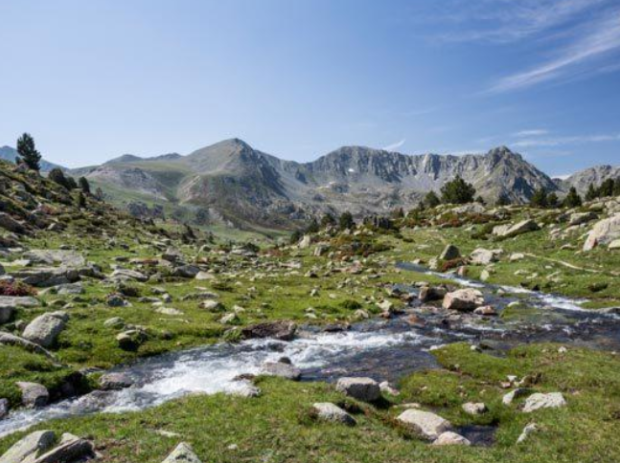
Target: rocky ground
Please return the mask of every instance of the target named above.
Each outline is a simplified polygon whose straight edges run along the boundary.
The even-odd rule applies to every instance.
[[[106,370],[144,358],[203,345],[260,337],[290,340],[307,325],[338,331],[365,319],[406,316],[414,327],[425,312],[432,311],[441,322],[495,318],[500,311],[475,288],[463,288],[440,276],[401,269],[400,262],[413,262],[458,276],[584,299],[583,308],[612,314],[620,302],[617,267],[620,260],[620,198],[607,198],[575,210],[537,210],[524,207],[487,208],[476,204],[421,211],[388,223],[381,221],[351,230],[324,229],[293,244],[261,246],[210,239],[185,227],[133,219],[92,198],[82,200],[53,183],[6,165],[0,167],[0,240],[2,256],[0,295],[0,420],[28,408],[44,407],[67,398],[132,387],[130,379]],[[285,360],[263,366],[265,375],[251,377],[241,395],[189,396],[141,412],[91,415],[47,422],[0,439],[0,463],[76,461],[91,457],[103,462],[250,461],[357,461],[528,462],[617,461],[618,451],[620,376],[617,354],[554,344],[535,344],[502,351],[484,351],[477,345],[454,343],[431,351],[441,368],[407,375],[397,384],[381,384],[370,378],[342,378],[335,384],[299,381],[300,370]],[[501,311],[500,316],[531,314],[532,308],[517,305]]]

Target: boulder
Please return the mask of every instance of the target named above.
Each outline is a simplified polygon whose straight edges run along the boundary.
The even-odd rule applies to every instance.
[[[488,265],[499,260],[500,257],[503,252],[504,251],[500,249],[490,250],[482,248],[478,248],[472,252],[469,257],[471,264],[476,265]]]
[[[474,310],[474,314],[478,315],[487,316],[493,316],[497,315],[497,313],[495,309],[491,306],[482,306]]]
[[[529,390],[526,388],[517,388],[504,395],[502,399],[502,403],[505,405],[509,405],[517,398],[522,397],[528,394]]]
[[[196,266],[192,265],[185,265],[175,268],[173,274],[176,276],[183,278],[194,278],[200,273],[200,269]]]
[[[498,237],[505,238],[517,236],[526,233],[539,230],[540,228],[536,222],[530,219],[528,219],[513,225],[503,225],[494,227],[492,233]]]
[[[43,430],[45,431],[37,431],[27,435],[12,446],[0,458],[0,463],[20,463],[25,461],[30,462],[34,461],[38,455],[47,451],[53,444],[55,440],[55,434],[51,431]]]
[[[23,333],[23,338],[29,341],[39,345],[45,348],[49,348],[54,345],[59,335],[65,328],[68,320],[68,316],[66,312],[59,311],[57,312],[46,313],[36,318],[28,324]]]
[[[449,261],[457,259],[461,257],[461,254],[459,248],[454,245],[450,244],[444,248],[444,249],[442,253],[440,254],[439,259],[443,261]]]
[[[299,241],[298,246],[300,249],[304,249],[310,247],[312,243],[312,237],[309,235],[304,235],[302,239]]]
[[[280,340],[289,341],[294,339],[297,328],[297,326],[294,322],[286,321],[279,321],[275,322],[269,322],[253,325],[242,329],[242,333],[245,338],[272,338]]]
[[[59,445],[32,461],[32,463],[51,463],[72,462],[83,461],[88,458],[94,456],[94,448],[91,442],[68,433],[63,434],[63,435]]]
[[[568,226],[575,226],[583,224],[597,219],[598,215],[593,212],[585,212],[581,213],[574,213],[570,215]]]
[[[523,412],[528,413],[545,408],[559,408],[567,405],[567,404],[562,394],[558,392],[552,393],[537,393],[533,394],[526,399],[523,409]]]
[[[452,429],[451,423],[443,418],[431,412],[414,409],[408,409],[398,416],[397,420],[416,434],[422,438],[430,441],[434,441],[442,434]]]
[[[0,212],[0,227],[11,232],[18,234],[23,234],[27,232],[25,226],[16,220],[8,214],[4,212]]]
[[[110,279],[116,282],[123,282],[134,281],[145,282],[148,280],[148,276],[140,272],[128,269],[117,269],[110,275]]]
[[[439,435],[439,437],[432,444],[436,446],[455,445],[461,445],[470,446],[471,442],[464,437],[456,433],[451,431],[447,431]]]
[[[583,248],[584,251],[589,251],[600,245],[605,245],[610,243],[617,239],[620,239],[620,214],[617,214],[609,218],[597,222],[589,233]]]
[[[47,405],[49,398],[49,391],[42,385],[37,383],[27,382],[17,382],[16,384],[21,391],[22,395],[22,404],[28,408],[37,408]]]
[[[30,250],[24,254],[23,258],[30,260],[32,263],[48,265],[53,265],[58,264],[64,267],[80,267],[85,265],[86,263],[84,256],[77,252],[66,250]]]
[[[200,459],[197,456],[194,452],[192,448],[189,444],[182,442],[174,449],[162,463],[201,463]]]
[[[9,403],[7,399],[2,398],[1,400],[0,398],[0,420],[1,420],[7,417],[9,412]]]
[[[611,250],[616,250],[620,249],[620,239],[616,239],[609,244],[608,249]]]
[[[38,267],[34,268],[26,268],[13,272],[12,276],[23,281],[26,284],[37,287],[49,287],[73,283],[80,280],[80,275],[78,270],[69,268],[59,267]]]
[[[445,309],[463,311],[472,311],[484,305],[484,298],[482,293],[478,290],[470,288],[462,289],[446,294],[442,304]]]
[[[142,330],[132,329],[119,334],[116,337],[118,344],[121,349],[129,351],[133,351],[137,350],[142,343],[146,340],[146,334]]]
[[[464,412],[470,415],[481,415],[487,412],[488,410],[485,404],[483,403],[474,403],[470,402],[462,405],[462,408]]]
[[[38,353],[47,357],[54,360],[54,356],[44,348],[39,345],[20,337],[9,333],[4,332],[0,332],[0,345],[6,345],[17,346],[22,348],[30,352]]]
[[[106,391],[119,390],[131,387],[135,383],[128,375],[121,373],[108,373],[101,376],[99,380],[99,386],[101,389]]]
[[[206,300],[202,302],[201,302],[199,307],[210,312],[220,312],[225,310],[225,308],[221,302],[213,300]]]
[[[420,289],[418,295],[418,299],[423,302],[429,302],[443,299],[447,293],[447,289],[443,287],[437,287],[425,286]]]
[[[262,373],[269,376],[276,376],[295,381],[298,381],[301,377],[301,371],[293,365],[287,362],[280,361],[278,362],[267,362],[263,365],[262,369]]]
[[[346,395],[365,402],[372,402],[378,400],[381,396],[381,391],[378,383],[374,380],[370,378],[360,377],[361,378],[349,377],[345,377],[338,380],[335,388]]]
[[[352,426],[356,424],[355,419],[345,411],[333,403],[314,403],[313,408],[317,415],[318,419],[329,422],[345,424],[345,425]]]

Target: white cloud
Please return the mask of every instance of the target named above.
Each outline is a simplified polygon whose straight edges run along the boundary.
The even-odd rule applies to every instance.
[[[388,151],[393,151],[400,148],[401,147],[405,144],[406,140],[407,139],[403,139],[399,141],[388,145],[382,148],[383,150]]]
[[[592,143],[616,141],[620,141],[620,133],[618,134],[604,134],[592,135],[570,136],[561,137],[539,138],[529,138],[517,141],[511,144],[513,146],[519,148],[546,147],[551,147],[563,145],[588,143]]]
[[[586,32],[580,35],[560,52],[556,57],[529,70],[504,77],[498,81],[488,90],[492,93],[498,93],[516,90],[557,79],[561,77],[571,77],[570,70],[578,70],[578,66],[609,53],[620,49],[620,11],[616,10],[595,21],[587,28]]]
[[[514,133],[513,136],[518,138],[525,137],[532,137],[546,135],[550,132],[549,131],[545,129],[530,129],[528,130],[524,130]]]

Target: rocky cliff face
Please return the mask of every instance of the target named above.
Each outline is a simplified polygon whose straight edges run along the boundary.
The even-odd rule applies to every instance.
[[[429,154],[414,156],[357,146],[343,147],[309,163],[285,161],[254,149],[242,140],[230,139],[196,151],[187,156],[177,155],[146,159],[124,156],[115,162],[91,169],[85,173],[89,179],[124,190],[139,192],[160,200],[166,199],[219,212],[223,217],[236,223],[283,228],[294,227],[296,221],[326,212],[339,213],[348,210],[355,214],[385,213],[396,207],[412,208],[429,190],[439,191],[444,184],[459,175],[474,185],[481,197],[493,202],[502,194],[517,202],[527,201],[535,189],[542,187],[550,191],[558,189],[554,181],[506,147],[495,148],[484,155],[448,156]]]
[[[615,167],[608,165],[599,165],[576,173],[564,180],[560,180],[558,183],[563,190],[567,190],[572,186],[574,186],[580,194],[585,194],[587,191],[590,184],[594,184],[595,186],[599,186],[606,180],[620,178],[620,167]]]

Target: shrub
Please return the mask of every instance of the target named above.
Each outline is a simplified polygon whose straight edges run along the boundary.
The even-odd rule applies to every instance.
[[[0,295],[5,296],[36,296],[37,292],[35,288],[22,282],[16,281],[0,281]]]

